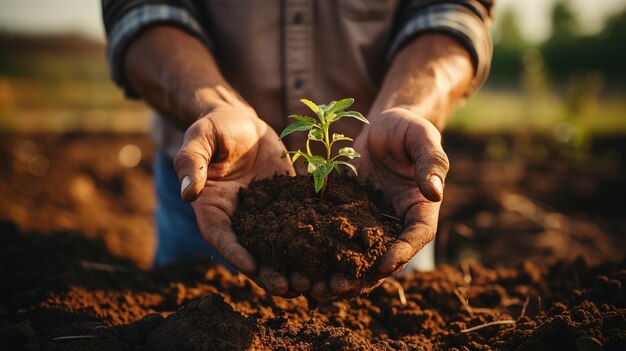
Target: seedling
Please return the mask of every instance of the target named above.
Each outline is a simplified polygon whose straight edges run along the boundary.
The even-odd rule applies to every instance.
[[[333,101],[327,105],[318,105],[307,99],[299,100],[310,108],[315,114],[317,118],[296,114],[288,116],[298,121],[286,127],[280,135],[280,139],[294,132],[308,132],[308,137],[306,143],[306,150],[288,151],[292,163],[302,157],[309,173],[313,175],[315,190],[317,194],[325,188],[328,177],[333,170],[339,171],[339,165],[345,166],[357,174],[355,166],[348,162],[337,158],[343,157],[353,159],[361,155],[351,147],[340,148],[334,156],[332,150],[334,143],[345,141],[350,142],[354,140],[339,133],[330,134],[330,125],[344,117],[351,117],[369,125],[369,121],[360,113],[355,111],[344,111],[354,103],[354,98],[348,98],[337,101]],[[320,142],[327,148],[325,157],[311,153],[310,146],[311,141]]]

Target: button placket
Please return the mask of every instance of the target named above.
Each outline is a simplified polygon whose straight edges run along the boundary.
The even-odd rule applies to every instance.
[[[314,56],[313,51],[313,0],[285,0],[285,13],[283,26],[284,34],[283,49],[285,74],[284,78],[286,105],[288,114],[296,113],[294,111],[302,111],[299,100],[304,97],[311,96],[312,82],[313,60]]]

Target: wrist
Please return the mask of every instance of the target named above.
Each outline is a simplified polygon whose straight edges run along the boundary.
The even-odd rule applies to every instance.
[[[434,122],[433,118],[423,112],[426,110],[423,106],[395,106],[382,111],[372,118],[368,118],[372,123],[366,126],[366,128],[372,126],[376,128],[377,123],[381,127],[388,125],[396,125],[396,133],[403,133],[410,124],[411,126],[418,125],[431,130],[437,130],[440,136],[441,130]]]
[[[445,125],[446,117],[453,107],[464,98],[470,86],[473,75],[473,68],[469,54],[463,46],[453,39],[445,35],[433,33],[421,36],[398,53],[391,65],[372,109],[371,115],[375,115],[390,108],[401,107],[409,110],[418,116],[426,116],[440,131]]]
[[[214,86],[196,88],[186,92],[181,92],[178,105],[179,117],[186,122],[187,127],[199,119],[209,114],[219,108],[238,107],[249,107],[239,95],[228,87],[221,85]]]
[[[434,84],[425,84],[421,87],[419,92],[412,92],[412,99],[405,99],[392,96],[387,98],[379,96],[375,104],[368,115],[368,119],[373,122],[390,114],[393,114],[399,110],[405,111],[410,113],[401,113],[405,116],[410,116],[415,119],[424,120],[435,126],[440,132],[445,127],[446,117],[449,111],[450,102],[446,93],[440,91],[436,88],[427,88],[421,89],[423,87],[434,86]]]

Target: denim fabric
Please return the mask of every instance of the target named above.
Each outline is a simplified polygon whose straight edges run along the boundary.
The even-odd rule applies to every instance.
[[[173,167],[172,160],[163,154],[159,152],[155,155],[154,166],[154,174],[157,199],[157,208],[155,214],[155,218],[157,234],[157,248],[154,263],[155,267],[204,256],[209,256],[216,262],[222,264],[231,271],[236,272],[201,236],[196,220],[195,214],[191,205],[183,200],[180,195],[180,183]]]

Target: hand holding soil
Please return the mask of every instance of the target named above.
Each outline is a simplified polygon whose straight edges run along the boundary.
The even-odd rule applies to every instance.
[[[364,279],[355,280],[343,274],[335,274],[329,281],[327,285],[323,282],[314,283],[311,293],[314,297],[352,296],[368,292],[381,283],[383,279],[400,271],[417,252],[434,238],[443,194],[443,183],[449,167],[448,159],[441,146],[441,136],[438,130],[428,121],[405,109],[396,108],[387,110],[376,116],[370,116],[371,124],[366,125],[355,141],[355,148],[362,156],[354,160],[360,184],[369,184],[383,191],[386,201],[390,202],[396,215],[402,218],[406,227],[390,246],[388,250],[375,264],[379,272]]]
[[[449,166],[449,161],[441,146],[441,135],[432,123],[405,109],[393,108],[382,112],[379,116],[370,116],[371,124],[365,127],[355,141],[355,149],[361,153],[361,157],[355,160],[355,165],[359,171],[359,179],[361,183],[370,183],[376,188],[381,189],[397,215],[404,220],[406,227],[384,256],[378,261],[378,270],[382,276],[388,276],[400,271],[417,252],[434,238],[443,192],[443,186]]]
[[[264,267],[258,267],[250,253],[239,244],[231,225],[231,218],[237,204],[237,193],[241,187],[246,187],[254,179],[268,178],[276,174],[296,174],[289,161],[281,158],[286,149],[276,134],[249,106],[239,103],[219,107],[194,123],[185,134],[184,142],[174,162],[177,173],[181,183],[181,196],[187,201],[191,201],[195,212],[200,230],[205,240],[209,243],[232,265],[241,272],[264,286],[271,292],[278,295],[286,292],[287,279]]]
[[[316,114],[318,119],[300,115],[289,116],[299,121],[286,128],[281,137],[294,132],[308,132],[308,139],[304,149],[289,152],[291,161],[301,160],[312,177],[303,176],[295,178],[279,177],[263,181],[256,181],[240,192],[240,201],[233,223],[241,244],[249,250],[256,259],[292,279],[291,285],[296,292],[307,293],[316,300],[353,296],[372,290],[386,277],[402,269],[411,257],[434,237],[448,161],[440,145],[440,134],[431,123],[404,109],[390,109],[374,117],[376,134],[366,127],[355,144],[363,153],[362,160],[358,151],[344,145],[353,139],[343,135],[330,133],[330,125],[343,117],[351,117],[369,123],[359,112],[345,111],[354,101],[350,99],[334,101],[327,105],[319,105],[304,99],[304,103]],[[361,187],[345,178],[329,176],[343,166],[357,174],[357,168],[362,169],[361,182],[382,190],[393,208],[386,208],[382,197],[370,187]],[[319,142],[326,147],[326,156],[311,154],[311,142]],[[400,214],[407,226],[403,232],[401,223],[390,219],[394,212]],[[336,153],[333,146],[336,142],[343,142]],[[356,167],[343,159],[355,160]]]

